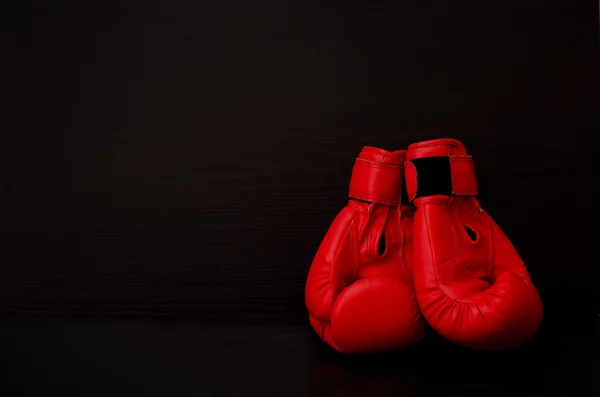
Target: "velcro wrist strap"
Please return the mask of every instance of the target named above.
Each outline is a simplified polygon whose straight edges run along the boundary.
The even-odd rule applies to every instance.
[[[429,157],[415,159],[405,162],[406,183],[408,195],[410,202],[419,197],[435,195],[478,195],[478,186],[472,157],[467,155],[455,155],[457,156]]]
[[[377,203],[389,205],[399,205],[403,172],[403,167],[399,165],[393,165],[357,158],[352,173],[350,184],[349,197],[356,199]]]

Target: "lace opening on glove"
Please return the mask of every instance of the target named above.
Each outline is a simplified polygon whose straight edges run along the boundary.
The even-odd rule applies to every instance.
[[[385,229],[383,229],[381,235],[379,239],[378,250],[378,252],[379,256],[383,256],[385,254],[387,246],[386,243],[385,233]]]

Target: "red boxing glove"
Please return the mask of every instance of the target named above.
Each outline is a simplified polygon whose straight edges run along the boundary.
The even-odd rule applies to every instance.
[[[350,184],[349,203],[335,218],[317,252],[308,275],[305,292],[305,300],[311,324],[322,340],[340,352],[349,353],[371,352],[406,347],[422,339],[425,332],[425,324],[415,298],[412,277],[412,217],[414,210],[413,206],[400,207],[400,199],[405,151],[390,152],[372,147],[364,147],[355,162]]]
[[[478,188],[472,159],[459,141],[452,139],[439,139],[412,144],[408,149],[405,170],[408,197],[417,208],[414,218],[414,280],[418,302],[425,318],[438,333],[457,344],[476,349],[506,349],[520,344],[530,338],[537,330],[542,318],[542,306],[539,296],[521,259],[512,244],[494,221],[480,206],[477,200]]]

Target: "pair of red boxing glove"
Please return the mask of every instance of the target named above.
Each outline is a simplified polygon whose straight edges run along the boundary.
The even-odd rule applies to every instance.
[[[462,346],[477,349],[505,349],[517,346],[531,337],[539,327],[542,317],[542,303],[523,262],[509,240],[494,221],[481,207],[478,201],[478,188],[472,159],[459,141],[452,139],[438,139],[412,144],[405,150],[391,152],[373,147],[364,147],[355,162],[350,184],[349,203],[335,218],[318,250],[308,274],[305,295],[311,325],[323,340],[339,352],[349,353],[372,352],[407,347],[420,341],[426,334],[426,322],[443,337]]]

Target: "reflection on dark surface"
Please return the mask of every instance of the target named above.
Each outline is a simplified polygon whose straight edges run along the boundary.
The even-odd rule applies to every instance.
[[[394,395],[403,396],[413,396],[418,395],[419,381],[416,367],[410,365],[410,358],[415,357],[414,352],[398,352],[391,354],[384,354],[353,356],[341,356],[328,347],[318,348],[312,362],[309,363],[311,377],[308,381],[312,396],[327,395],[358,396],[367,396],[371,395],[382,396]]]
[[[314,356],[310,365],[312,375],[309,381],[312,395],[325,395],[364,396],[370,395],[385,396],[436,396],[445,395],[542,396],[559,392],[567,394],[588,395],[597,395],[600,364],[597,335],[589,333],[585,336],[564,335],[559,328],[541,330],[530,342],[510,351],[492,352],[481,352],[464,349],[450,343],[433,333],[417,347],[407,350],[374,355],[356,356],[342,356],[315,340]]]
[[[566,332],[550,323],[530,342],[514,350],[502,352],[479,352],[463,349],[449,343],[432,333],[418,346],[402,351],[368,355],[340,355],[321,342],[309,326],[213,326],[190,324],[104,321],[26,320],[4,320],[0,326],[0,365],[2,369],[2,396],[35,395],[53,396],[74,395],[199,396],[259,395],[264,396],[447,396],[503,396],[598,395],[599,363],[597,329],[587,328],[588,333]]]

